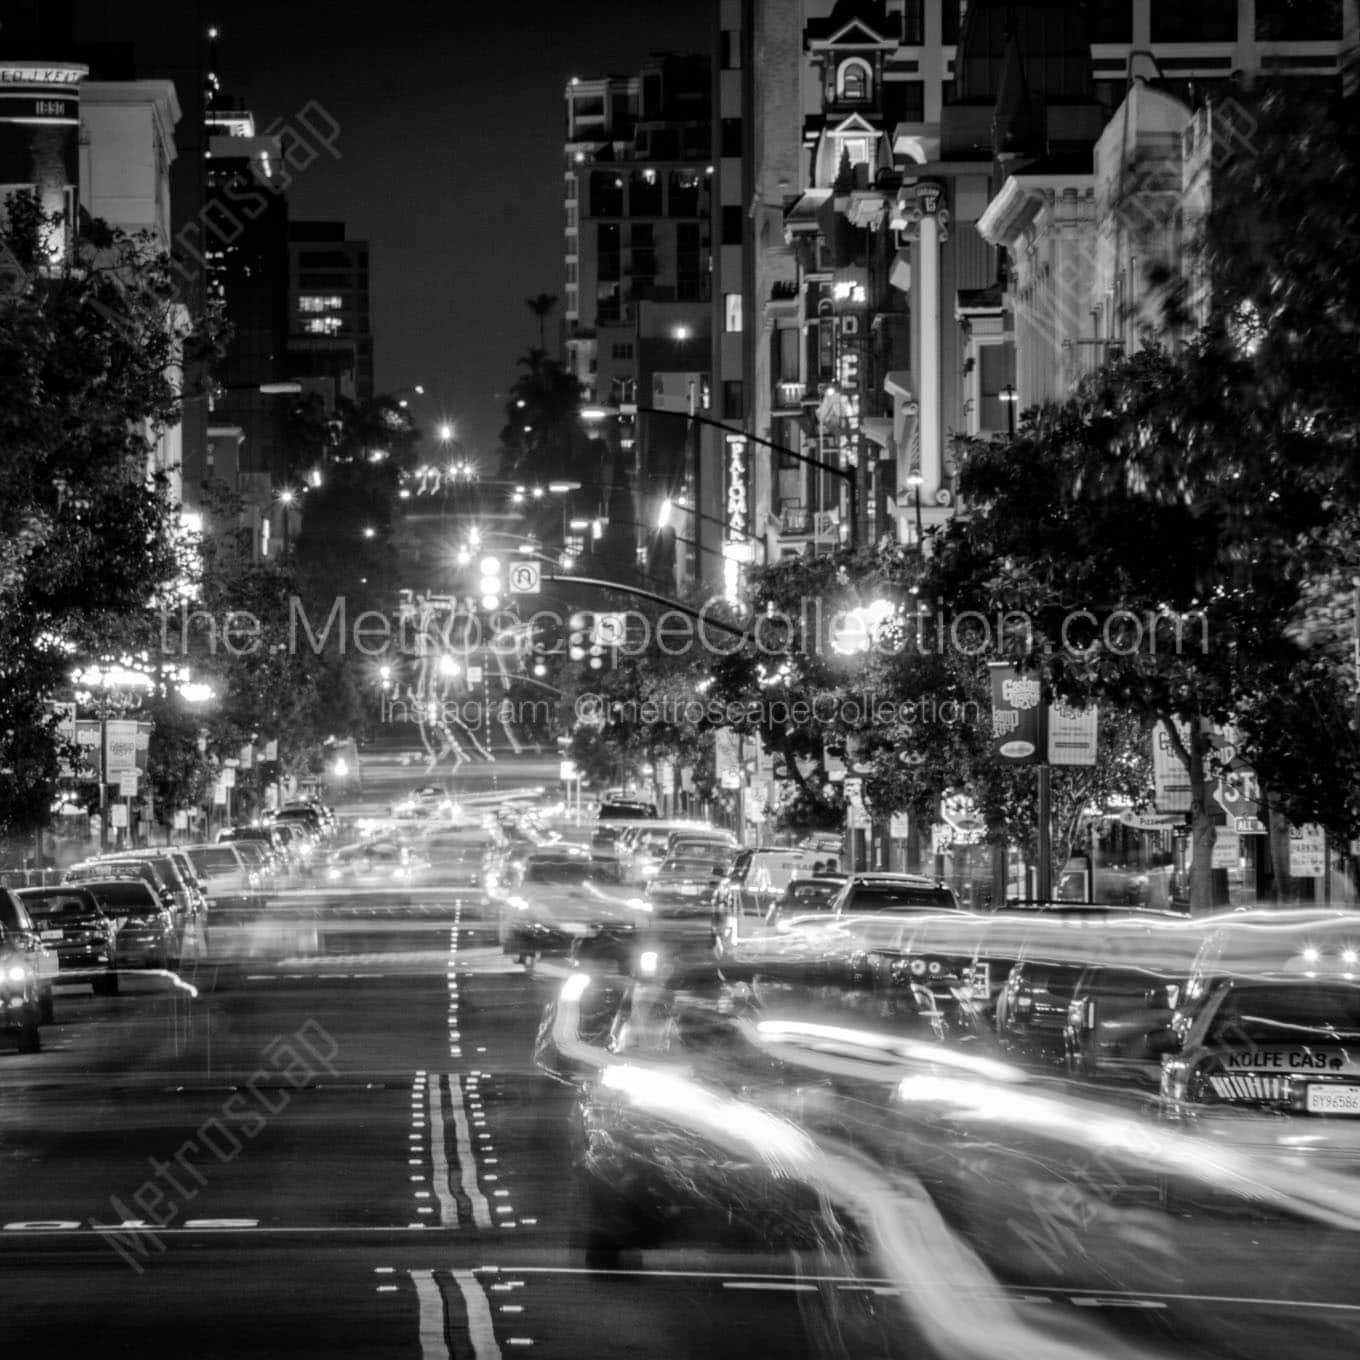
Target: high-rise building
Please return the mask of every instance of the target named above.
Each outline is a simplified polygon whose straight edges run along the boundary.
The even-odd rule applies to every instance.
[[[711,97],[709,63],[705,56],[673,55],[654,58],[636,75],[571,80],[566,89],[564,359],[590,402],[602,402],[626,413],[613,433],[633,483],[632,523],[642,564],[668,574],[671,566],[648,557],[656,514],[667,497],[683,500],[702,479],[695,444],[684,420],[644,416],[634,422],[626,415],[632,408],[707,409],[709,402],[711,204]],[[680,563],[680,579],[697,572],[697,563]]]
[[[369,307],[369,242],[347,238],[344,223],[331,221],[295,221],[289,224],[289,322],[288,363],[289,377],[300,380],[330,379],[336,396],[365,402],[374,396],[374,356]]]

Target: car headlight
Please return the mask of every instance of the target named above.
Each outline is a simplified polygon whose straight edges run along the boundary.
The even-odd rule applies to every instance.
[[[658,953],[653,950],[642,951],[639,957],[638,966],[639,974],[644,977],[656,977],[660,961]]]
[[[5,975],[7,979],[12,982],[20,983],[24,981],[28,975],[28,971],[21,965],[12,965],[6,971]]]

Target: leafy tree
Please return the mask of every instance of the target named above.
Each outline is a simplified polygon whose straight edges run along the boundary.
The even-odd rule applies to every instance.
[[[127,235],[94,220],[78,223],[70,252],[54,267],[47,243],[67,225],[42,213],[30,195],[10,197],[0,239],[18,269],[0,303],[0,440],[6,452],[5,488],[0,500],[0,823],[0,834],[22,833],[47,823],[57,774],[57,747],[44,702],[66,687],[73,662],[99,656],[132,616],[149,616],[157,594],[174,577],[174,513],[165,476],[148,471],[155,439],[180,419],[179,367],[212,346],[212,318],[185,323],[169,261],[144,237]]]

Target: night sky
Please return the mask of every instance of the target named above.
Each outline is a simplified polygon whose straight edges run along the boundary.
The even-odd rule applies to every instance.
[[[537,323],[523,300],[544,291],[562,297],[564,85],[572,75],[634,74],[651,52],[709,50],[711,5],[704,0],[522,0],[500,5],[461,0],[388,0],[378,5],[303,5],[272,0],[232,0],[206,12],[218,28],[222,93],[244,98],[261,130],[316,100],[340,126],[338,161],[326,156],[298,175],[288,194],[292,218],[343,218],[351,236],[371,240],[371,301],[379,392],[421,382],[429,394],[411,408],[424,425],[451,416],[470,449],[491,460],[516,359],[537,337]]]

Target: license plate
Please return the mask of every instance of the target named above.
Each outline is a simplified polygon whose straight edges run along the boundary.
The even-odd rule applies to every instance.
[[[40,932],[40,938],[44,941],[61,941],[65,938],[63,930],[58,929],[56,930],[44,930]]]
[[[1349,1086],[1313,1084],[1307,1087],[1305,1093],[1305,1109],[1311,1113],[1351,1115],[1360,1116],[1360,1086]]]

